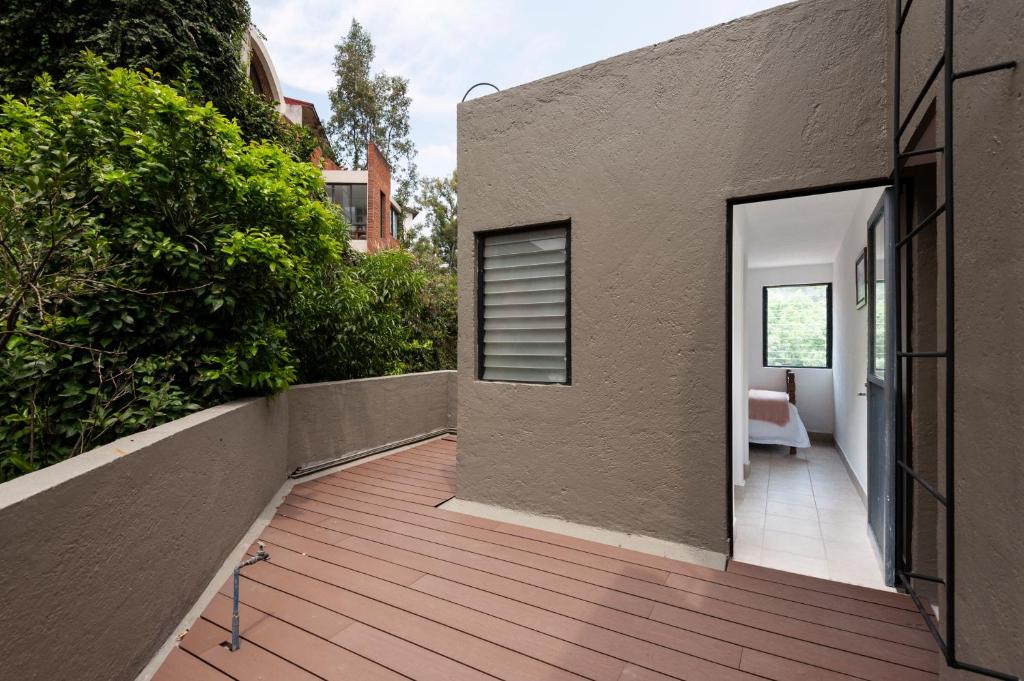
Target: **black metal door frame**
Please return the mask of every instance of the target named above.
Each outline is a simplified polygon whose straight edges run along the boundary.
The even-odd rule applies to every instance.
[[[904,24],[915,0],[895,0],[896,20],[894,54],[892,146],[893,162],[893,221],[898,231],[894,256],[895,269],[893,311],[897,326],[895,338],[896,494],[896,576],[898,584],[910,594],[950,666],[1006,681],[1020,681],[1019,677],[959,660],[956,644],[956,543],[954,427],[955,389],[955,316],[953,118],[954,107],[953,86],[957,80],[1016,67],[1015,60],[959,71],[954,70],[954,0],[944,0],[944,48],[905,116],[901,116],[901,50]],[[902,314],[901,305],[914,301],[912,279],[903,280],[903,259],[910,256],[912,240],[925,229],[936,224],[940,215],[944,218],[945,322],[945,349],[916,350],[912,347],[908,316]],[[910,397],[913,377],[910,367],[914,360],[943,360],[945,365],[944,428],[945,489],[940,490],[914,469],[910,422]],[[912,156],[941,153],[943,161],[943,203],[905,234],[901,217],[902,164]],[[915,573],[911,545],[913,526],[912,499],[915,482],[932,495],[945,510],[945,569],[943,576]],[[941,146],[919,149],[903,150],[901,139],[942,72],[942,112],[943,134]],[[944,637],[914,586],[916,579],[936,583],[944,587]]]
[[[896,226],[893,221],[893,190],[886,187],[867,222],[866,272],[868,333],[865,391],[868,425],[868,470],[867,487],[868,525],[882,561],[884,579],[887,586],[895,586],[896,531],[895,526],[895,440],[894,341],[897,329],[893,319],[894,266]],[[880,304],[885,314],[881,340],[878,333],[877,311]],[[880,377],[876,360],[880,342],[884,359]],[[883,251],[883,272],[878,271],[877,248]],[[880,297],[877,284],[880,274],[884,283]]]

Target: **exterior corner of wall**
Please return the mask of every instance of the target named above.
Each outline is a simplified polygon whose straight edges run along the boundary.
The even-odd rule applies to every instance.
[[[259,397],[217,406],[117,441],[14,481],[19,489],[45,478],[30,494],[0,506],[0,524],[4,529],[4,549],[0,554],[0,574],[5,575],[0,597],[6,616],[0,619],[0,648],[9,678],[40,679],[87,678],[134,678],[192,606],[218,568],[285,480],[287,405],[283,402]]]
[[[458,107],[460,193],[459,356],[462,369],[475,366],[476,318],[475,235],[483,231],[569,216],[572,221],[571,303],[572,385],[557,387],[483,382],[465,374],[459,387],[460,450],[473,455],[458,457],[458,497],[724,551],[727,533],[727,372],[724,233],[728,199],[877,178],[888,171],[885,59],[887,17],[882,0],[837,0],[789,5],[780,10],[675,39],[469,102]],[[622,205],[632,205],[631,222],[643,226],[624,250]],[[608,158],[640,158],[643,164],[609,164]],[[723,75],[723,59],[736,67]],[[833,420],[829,384],[828,421]],[[780,30],[794,38],[780,43]]]
[[[449,430],[457,430],[458,424],[458,371],[450,371],[448,375],[447,385],[448,423]]]

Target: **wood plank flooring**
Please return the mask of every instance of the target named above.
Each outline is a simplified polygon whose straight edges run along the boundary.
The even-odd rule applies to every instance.
[[[380,679],[545,681],[802,680],[928,681],[936,678],[939,658],[934,643],[908,597],[737,563],[721,571],[547,532],[435,508],[455,494],[455,437],[446,437],[295,486],[261,536],[272,559],[245,569],[241,587],[241,650],[227,651],[231,613],[229,581],[154,676],[155,681],[360,680]]]

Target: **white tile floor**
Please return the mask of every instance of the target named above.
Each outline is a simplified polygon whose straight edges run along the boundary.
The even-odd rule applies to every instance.
[[[866,509],[834,446],[814,442],[810,448],[797,450],[796,456],[789,456],[788,448],[752,445],[750,453],[751,470],[745,485],[736,487],[735,498],[734,559],[745,562],[797,573],[876,588],[885,588],[882,572],[869,538]]]

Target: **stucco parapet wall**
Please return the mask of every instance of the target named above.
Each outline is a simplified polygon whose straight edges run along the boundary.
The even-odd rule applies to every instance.
[[[262,399],[251,399],[238,401],[216,406],[132,435],[124,437],[74,457],[13,480],[0,484],[0,512],[24,500],[57,487],[69,481],[115,462],[124,460],[126,456],[143,450],[175,435],[260,401]]]
[[[275,397],[243,400],[217,406],[121,439],[55,465],[0,485],[0,590],[0,678],[25,681],[133,679],[178,624],[230,552],[286,480],[288,473],[313,452],[336,451],[355,452],[451,427],[451,371],[297,386]]]
[[[287,393],[290,409],[289,458],[292,469],[309,464],[335,459],[388,444],[401,444],[409,439],[450,429],[449,383],[455,371],[437,371],[402,375],[293,386]]]

